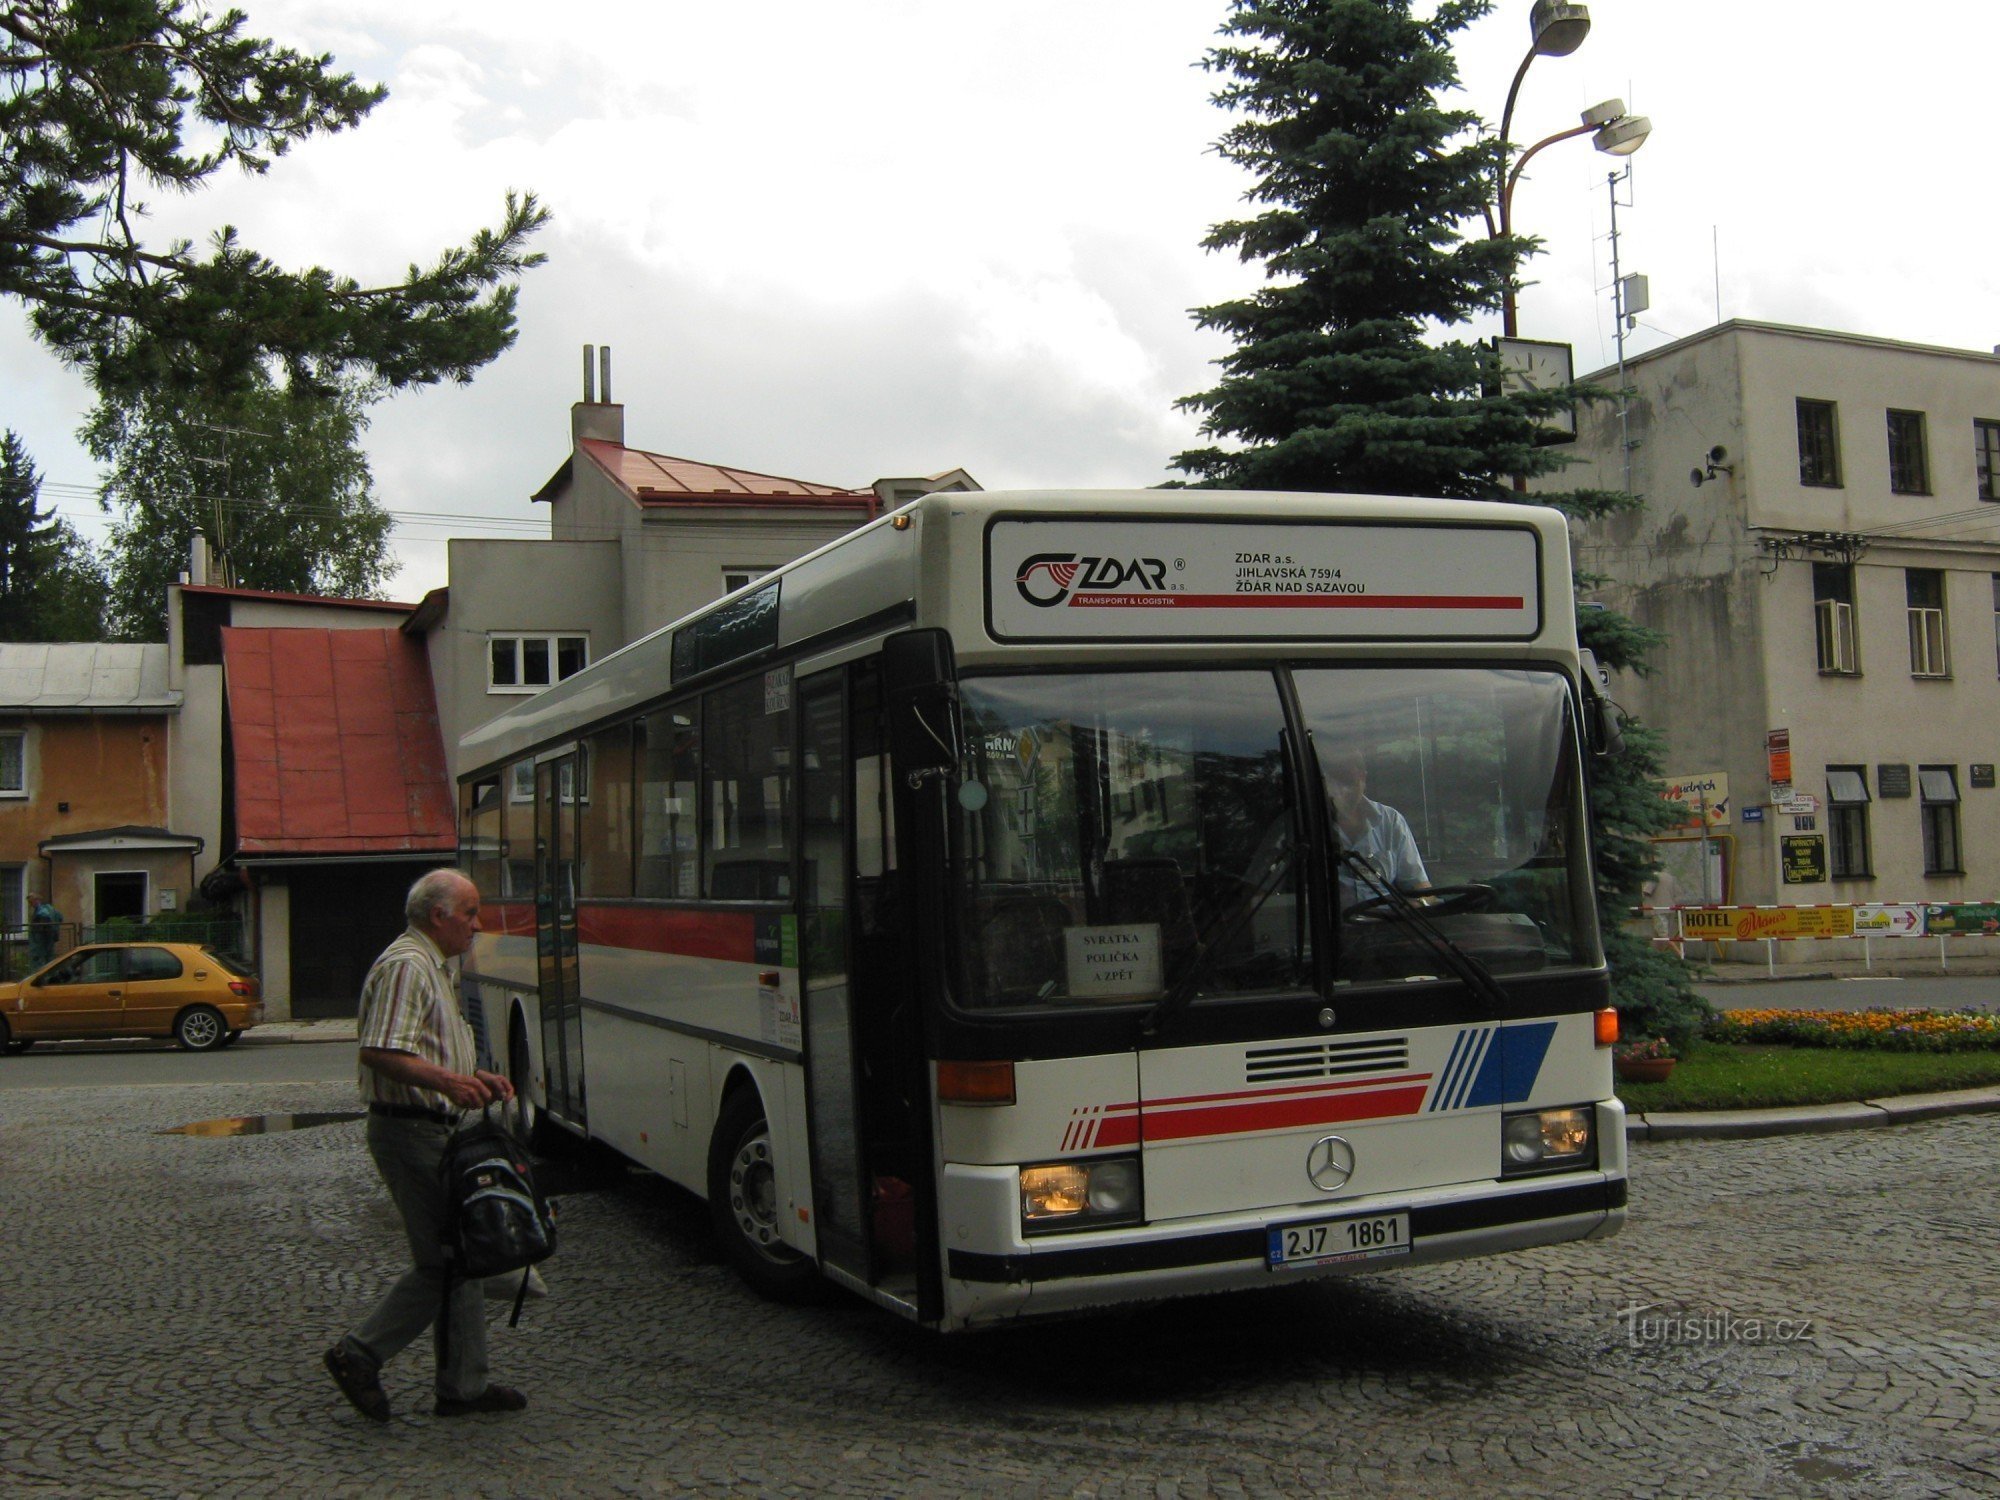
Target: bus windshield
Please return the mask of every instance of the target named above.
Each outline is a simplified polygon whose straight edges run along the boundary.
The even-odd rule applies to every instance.
[[[1296,667],[1279,670],[1228,669],[969,677],[961,683],[964,730],[956,864],[963,1003],[972,1006],[1074,1006],[1149,1002],[1188,986],[1200,997],[1398,982],[1444,976],[1435,947],[1413,933],[1388,885],[1415,901],[1428,926],[1499,975],[1597,962],[1579,824],[1582,812],[1567,691],[1559,673],[1488,668]],[[1316,965],[1310,903],[1331,901],[1332,953]],[[1324,794],[1299,785],[1305,774],[1321,778]],[[1303,722],[1287,721],[1288,692]]]

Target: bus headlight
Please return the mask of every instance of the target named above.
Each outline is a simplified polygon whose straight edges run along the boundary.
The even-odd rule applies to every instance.
[[[1027,1166],[1020,1168],[1021,1215],[1024,1233],[1033,1234],[1065,1229],[1096,1228],[1139,1221],[1142,1216],[1142,1179],[1138,1157],[1118,1157]]]
[[[1502,1116],[1502,1177],[1549,1171],[1589,1167],[1595,1165],[1594,1109],[1584,1106],[1515,1113]]]

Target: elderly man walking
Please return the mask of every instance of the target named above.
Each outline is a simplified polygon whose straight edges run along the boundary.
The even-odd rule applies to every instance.
[[[407,930],[376,959],[364,982],[358,1025],[361,1094],[369,1109],[365,1135],[371,1156],[402,1218],[414,1262],[362,1323],[325,1353],[324,1362],[341,1391],[365,1417],[386,1423],[393,1413],[379,1378],[381,1366],[434,1324],[437,1355],[434,1414],[442,1417],[522,1410],[527,1400],[518,1390],[488,1382],[484,1294],[476,1279],[453,1285],[447,1318],[439,1320],[446,1282],[441,1239],[446,1205],[440,1164],[458,1112],[514,1097],[506,1077],[476,1069],[476,1045],[455,997],[447,962],[468,950],[479,927],[480,901],[474,884],[456,870],[437,870],[418,879],[406,899]]]

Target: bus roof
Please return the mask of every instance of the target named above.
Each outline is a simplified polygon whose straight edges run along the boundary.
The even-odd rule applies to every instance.
[[[949,492],[928,495],[846,534],[721,599],[633,642],[461,736],[461,766],[489,768],[662,697],[681,684],[839,633],[917,623],[950,625],[961,656],[1017,651],[1020,646],[1331,641],[1471,641],[1518,650],[1548,638],[1574,643],[1566,519],[1552,508],[1506,503],[1320,493],[1145,489]]]

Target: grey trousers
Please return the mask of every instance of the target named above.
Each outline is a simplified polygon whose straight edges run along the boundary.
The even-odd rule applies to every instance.
[[[480,1280],[455,1283],[451,1294],[449,1351],[443,1345],[444,1324],[439,1321],[444,1275],[441,1239],[445,1206],[439,1166],[451,1129],[442,1123],[369,1114],[365,1127],[369,1152],[401,1216],[414,1262],[360,1326],[342,1340],[344,1348],[379,1368],[430,1327],[439,1356],[435,1384],[437,1395],[464,1400],[483,1394],[488,1385],[485,1300]]]

